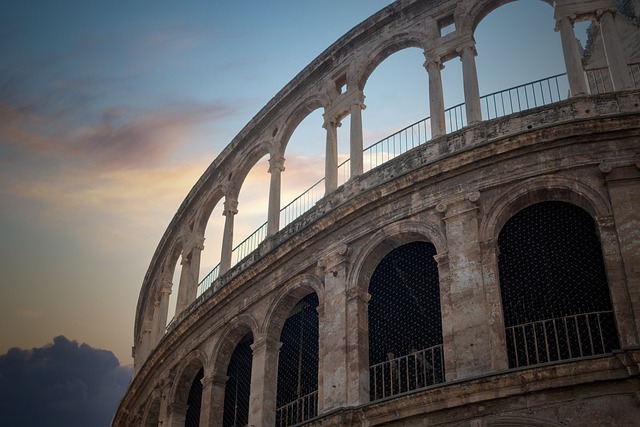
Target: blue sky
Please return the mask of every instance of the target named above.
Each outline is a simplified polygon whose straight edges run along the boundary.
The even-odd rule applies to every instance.
[[[0,324],[11,325],[0,330],[0,354],[12,347],[31,348],[45,344],[58,335],[113,351],[123,364],[129,364],[135,306],[142,280],[153,252],[177,207],[209,163],[258,110],[306,65],[352,27],[392,2],[388,0],[328,0],[320,3],[289,0],[236,2],[226,1],[44,1],[26,0],[18,2],[3,1],[0,16],[0,270]],[[564,71],[559,36],[554,32],[553,9],[540,0],[522,0],[501,7],[481,22],[476,34],[480,93],[488,93]],[[427,73],[422,66],[425,58],[418,49],[409,49],[389,57],[372,75],[365,90],[367,108],[363,114],[366,145],[428,115]],[[324,141],[320,110],[307,117],[291,140],[283,182],[285,202],[321,176]],[[266,219],[267,165],[259,164],[241,191],[236,244]],[[207,270],[218,263],[222,217],[217,207],[208,226],[202,269]],[[461,64],[454,58],[443,71],[446,106],[462,102]],[[346,152],[347,122],[340,129],[340,147]]]

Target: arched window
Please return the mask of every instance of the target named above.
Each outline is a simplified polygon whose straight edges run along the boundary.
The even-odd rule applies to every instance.
[[[185,427],[199,427],[201,405],[202,391],[203,387],[201,381],[204,376],[204,370],[201,368],[196,375],[191,385],[187,401],[188,406],[185,419]]]
[[[434,256],[436,252],[434,245],[426,242],[413,242],[397,248],[384,257],[373,273],[369,287],[371,298],[368,309],[369,323],[370,397],[372,401],[439,383],[444,382],[444,368],[442,348],[442,330],[438,268]]]
[[[618,339],[600,244],[592,217],[583,209],[566,202],[549,201],[532,205],[519,212],[506,223],[499,236],[499,270],[509,364],[511,368],[561,360],[608,353],[620,346]]]
[[[252,362],[252,353],[251,346],[253,343],[253,337],[252,333],[247,333],[240,341],[237,345],[233,353],[228,366],[227,373],[228,379],[225,388],[225,394],[223,420],[223,427],[236,427],[248,425],[249,406]]]
[[[283,327],[280,339],[282,343],[279,356],[278,369],[276,427],[296,425],[317,415],[318,389],[318,297],[314,292],[299,301],[292,310]]]

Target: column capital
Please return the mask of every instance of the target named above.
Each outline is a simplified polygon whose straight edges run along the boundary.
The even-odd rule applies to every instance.
[[[449,257],[448,252],[444,251],[446,252],[438,253],[433,256],[434,260],[435,260],[439,267],[448,267],[449,263]]]
[[[318,262],[318,267],[326,274],[341,264],[346,262],[348,260],[348,256],[350,249],[344,242],[332,248],[329,252],[324,254]]]
[[[282,345],[280,341],[271,337],[264,337],[255,341],[250,347],[254,354],[261,351],[279,351]]]
[[[329,130],[329,128],[336,129],[340,127],[341,127],[341,120],[336,117],[325,117],[324,123],[323,124],[323,128]]]
[[[166,279],[164,280],[163,280],[160,292],[164,294],[170,295],[172,291],[173,284],[171,280]]]
[[[284,172],[285,170],[284,164],[285,160],[286,159],[282,156],[277,155],[275,156],[271,156],[269,159],[269,167],[268,171],[269,173],[278,172]]]
[[[219,372],[215,372],[212,374],[205,375],[200,381],[204,388],[211,385],[217,385],[224,386],[226,383],[229,377]]]
[[[224,216],[232,216],[237,214],[238,212],[238,200],[235,198],[227,196],[225,199],[223,213]]]
[[[462,196],[455,197],[449,200],[440,202],[435,206],[435,210],[442,215],[443,220],[447,220],[452,218],[478,209],[478,202],[481,196],[481,192],[474,190]]]
[[[466,52],[471,52],[474,57],[478,55],[477,51],[476,44],[473,40],[468,40],[464,42],[460,44],[460,46],[456,48],[456,52],[461,56]]]
[[[600,215],[602,216],[597,216],[595,219],[598,226],[598,229],[605,230],[614,230],[615,228],[615,221],[613,215]]]
[[[425,55],[426,59],[427,58],[423,64],[428,73],[439,71],[445,68],[444,65],[439,57],[434,57],[428,58],[426,54]]]
[[[348,290],[347,289],[346,295],[347,301],[355,300],[358,299],[364,303],[368,303],[371,299],[371,295],[367,292],[360,288],[352,288]]]

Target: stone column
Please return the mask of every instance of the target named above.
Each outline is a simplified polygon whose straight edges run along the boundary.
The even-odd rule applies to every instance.
[[[334,118],[325,118],[325,122],[323,126],[327,130],[326,141],[325,168],[325,194],[328,194],[337,188],[338,178],[337,174],[338,160],[337,133],[337,129],[340,125],[338,121]]]
[[[474,124],[482,121],[482,117],[480,101],[479,88],[475,58],[477,54],[475,43],[470,42],[458,49],[462,63],[465,104],[467,119],[467,124]]]
[[[600,25],[605,54],[607,61],[612,84],[615,91],[633,89],[634,85],[630,74],[624,49],[617,30],[612,11],[606,9],[599,17],[598,21]]]
[[[201,381],[203,385],[202,400],[199,427],[214,427],[222,425],[224,409],[225,388],[228,376],[218,373],[214,373],[213,375],[205,376]]]
[[[603,252],[611,294],[622,346],[629,347],[640,345],[640,328],[640,161],[634,165],[614,168],[604,164],[599,167],[604,174],[613,213],[611,218],[598,218],[598,225]],[[631,318],[635,322],[628,322]]]
[[[161,398],[160,402],[159,421],[159,426],[165,427],[166,426],[170,426],[170,412],[169,393],[171,386],[171,381],[166,379],[161,379],[160,386],[160,390]]]
[[[231,262],[233,246],[234,217],[238,212],[237,205],[238,207],[238,202],[236,198],[231,196],[226,196],[224,206],[223,214],[226,218],[224,227],[221,254],[220,271],[219,275],[222,276],[231,266]]]
[[[184,427],[186,420],[186,415],[188,408],[188,404],[176,403],[174,402],[169,404],[168,408],[168,412],[167,427]],[[163,426],[165,425],[163,422]]]
[[[438,58],[425,61],[424,65],[429,75],[429,89],[430,111],[430,121],[432,134],[432,138],[438,137],[446,134],[446,126],[444,110],[444,99],[441,74],[441,71],[444,67]]]
[[[164,280],[160,292],[160,296],[158,308],[158,315],[154,324],[154,338],[155,346],[161,340],[164,335],[166,331],[168,312],[169,306],[169,302],[172,286],[171,280]]]
[[[150,319],[146,319],[143,323],[141,334],[141,341],[140,352],[138,353],[141,358],[140,363],[140,368],[142,365],[149,355],[152,349],[151,338],[152,327]]]
[[[201,253],[204,248],[204,238],[199,237],[192,248],[186,248],[183,252],[181,263],[182,267],[180,278],[178,296],[175,314],[176,318],[179,315],[196,299],[200,264],[200,257]]]
[[[268,211],[267,230],[267,235],[272,236],[278,232],[280,227],[281,191],[281,173],[285,171],[284,163],[285,159],[281,156],[272,156],[269,160],[270,185]]]
[[[319,413],[326,413],[338,408],[363,404],[369,401],[367,311],[370,295],[358,289],[347,290],[348,246],[340,245],[320,261],[319,266],[324,276],[325,289],[324,304],[321,312],[319,338],[320,343],[319,390]]]
[[[362,112],[366,107],[363,102],[364,96],[361,92],[359,102],[352,104],[350,108],[350,176],[353,177],[363,174],[363,137]]]
[[[443,341],[450,346],[445,355],[455,357],[446,364],[446,381],[467,378],[491,372],[491,350],[488,324],[489,320],[487,302],[482,274],[482,265],[477,216],[478,208],[476,204],[480,196],[478,192],[473,192],[465,199],[439,204],[436,209],[443,215],[446,228],[448,261],[450,274],[448,286],[442,299],[443,325]]]
[[[556,27],[556,31],[560,31],[562,45],[565,63],[571,96],[587,95],[589,91],[584,70],[582,64],[582,60],[579,45],[574,33],[573,24],[572,20],[568,17],[556,18],[557,22]]]
[[[275,423],[276,401],[277,393],[277,378],[279,351],[282,344],[275,339],[268,337],[264,337],[254,342],[251,346],[253,353],[250,392],[249,415],[248,425],[259,426],[273,426]]]

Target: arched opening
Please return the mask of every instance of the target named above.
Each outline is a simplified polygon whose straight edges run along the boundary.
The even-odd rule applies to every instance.
[[[281,229],[312,207],[324,194],[324,183],[320,182],[324,177],[324,169],[326,137],[326,131],[323,127],[323,115],[322,109],[316,109],[307,116],[296,128],[287,143],[285,154],[285,170],[281,176],[281,202],[280,225]]]
[[[443,382],[445,377],[444,372],[442,327],[438,268],[435,260],[436,250],[432,243],[419,241],[403,245],[393,250],[382,259],[372,275],[369,287],[371,298],[368,309],[369,327],[370,400],[376,400]]]
[[[159,422],[160,404],[160,398],[155,398],[152,402],[149,409],[145,420],[144,427],[157,427]]]
[[[498,262],[501,292],[506,332],[506,344],[510,368],[609,353],[619,347],[619,343],[600,244],[593,218],[581,208],[566,202],[548,201],[535,204],[525,208],[512,217],[501,230],[498,240],[500,254]]]
[[[298,302],[291,311],[283,327],[280,338],[282,344],[279,355],[278,369],[276,425],[282,427],[296,425],[317,415],[318,391],[318,362],[319,346],[318,315],[317,311],[318,303],[318,297],[316,293],[311,293]]]
[[[420,48],[406,48],[395,53],[384,59],[374,70],[367,80],[364,90],[366,108],[363,112],[363,141],[365,149],[363,161],[365,172],[406,151],[431,139],[431,131],[428,121],[423,121],[429,114],[428,74],[423,65],[425,58]],[[407,126],[411,127],[405,131],[397,133]],[[375,147],[367,148],[377,143]]]
[[[227,370],[227,380],[225,388],[223,419],[223,427],[229,427],[244,426],[248,424],[251,377],[252,363],[252,353],[251,346],[253,343],[253,335],[250,331],[242,338],[236,346],[230,360]]]
[[[567,97],[569,91],[566,76],[529,84],[530,83],[566,72],[559,32],[554,31],[555,24],[553,7],[545,1],[514,1],[503,5],[492,11],[481,20],[474,33],[478,55],[476,61],[483,119],[490,119],[559,101]]]
[[[221,243],[224,230],[224,217],[222,214],[222,201],[219,201],[208,219],[204,233],[204,248],[201,253],[200,257],[199,286],[197,296],[210,287],[212,279],[207,283],[201,283],[205,278],[210,277],[213,279],[217,277],[217,272],[213,271],[219,265],[221,257]]]
[[[185,427],[199,427],[201,406],[203,385],[202,384],[202,380],[204,376],[204,371],[202,367],[196,375],[191,385],[188,396],[187,401],[188,406],[185,418]]]
[[[238,196],[238,213],[234,223],[234,239],[231,267],[237,263],[252,252],[266,238],[267,228],[266,221],[267,217],[269,190],[269,171],[268,155],[265,155],[253,166],[245,178]]]

